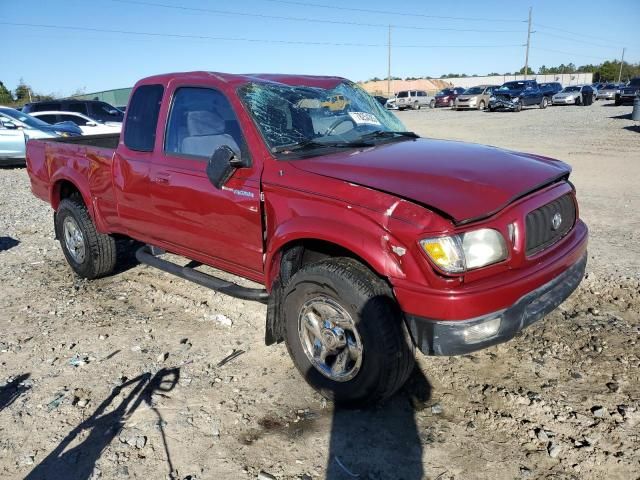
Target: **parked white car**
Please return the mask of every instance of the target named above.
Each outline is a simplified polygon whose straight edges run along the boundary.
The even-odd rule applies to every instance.
[[[103,123],[96,121],[85,115],[77,112],[57,111],[43,111],[41,112],[33,112],[31,115],[49,124],[53,125],[65,122],[71,122],[78,126],[82,131],[83,135],[110,134],[121,132],[122,123],[116,122],[107,122]]]

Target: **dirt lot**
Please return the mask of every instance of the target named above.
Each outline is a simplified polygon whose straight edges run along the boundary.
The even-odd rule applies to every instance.
[[[134,478],[157,479],[439,479],[640,479],[640,188],[639,131],[627,117],[632,107],[612,107],[599,103],[590,107],[559,107],[515,113],[458,112],[426,110],[398,113],[409,128],[428,136],[485,143],[557,157],[571,163],[584,217],[591,229],[589,274],[579,290],[558,310],[513,341],[469,356],[447,358],[419,357],[416,371],[407,387],[388,404],[368,411],[337,411],[303,383],[282,346],[263,346],[264,307],[217,294],[125,259],[121,273],[92,283],[73,277],[53,236],[51,210],[30,195],[25,169],[0,169],[0,367],[0,477],[5,478],[91,479]],[[218,362],[239,349],[246,352],[221,366]]]

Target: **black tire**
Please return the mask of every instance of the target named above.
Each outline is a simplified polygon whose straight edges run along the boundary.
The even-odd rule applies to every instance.
[[[616,96],[614,102],[615,106],[618,106],[622,105],[622,102],[620,97],[618,96]]]
[[[495,112],[495,108],[491,106],[489,108],[490,113],[491,112]]]
[[[581,96],[578,96],[575,101],[575,105],[578,106],[582,105],[582,101]]]
[[[485,110],[486,106],[484,99],[479,102],[478,110]]]
[[[436,104],[435,99],[432,99],[429,104],[429,108],[433,108],[432,109],[436,107]]]
[[[541,110],[547,108],[548,102],[547,98],[543,96],[543,97],[539,106]]]
[[[515,107],[514,110],[516,112],[521,112],[522,108],[522,103],[520,102],[518,102]]]
[[[415,102],[414,105],[414,109],[419,110],[421,107],[419,103],[420,102]]]
[[[55,225],[56,233],[67,261],[73,270],[78,276],[89,279],[93,279],[105,276],[111,273],[116,266],[117,252],[115,240],[110,235],[102,234],[97,231],[86,207],[79,196],[72,196],[61,201],[55,216]],[[65,237],[65,221],[69,217],[71,226],[74,222],[80,232],[85,254],[82,259],[76,259],[67,244]]]
[[[387,284],[362,264],[350,258],[334,258],[306,265],[293,276],[287,286],[283,298],[286,346],[294,363],[307,382],[323,396],[343,406],[358,407],[374,404],[390,397],[405,383],[414,365],[414,347],[399,309]],[[347,312],[355,325],[362,347],[360,357],[362,362],[354,377],[344,381],[337,381],[323,374],[314,366],[305,352],[299,332],[299,321],[306,305],[318,299],[326,299],[336,303]]]

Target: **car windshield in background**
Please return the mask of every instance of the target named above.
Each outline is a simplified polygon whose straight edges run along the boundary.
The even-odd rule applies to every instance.
[[[481,94],[483,91],[483,89],[479,87],[473,87],[464,91],[463,94],[468,95],[472,95]]]
[[[616,89],[619,87],[615,84],[608,84],[603,87],[602,86],[602,90],[611,90]]]
[[[453,90],[451,89],[443,89],[437,94],[440,95],[449,95],[453,94]]]
[[[524,89],[525,85],[524,82],[508,82],[503,85],[498,89],[501,90],[517,90]]]
[[[640,78],[634,78],[629,82],[627,86],[634,87],[639,87],[640,85]]]
[[[568,87],[563,88],[563,92],[579,92],[581,89],[581,87],[577,86],[572,86]]]
[[[294,151],[313,150],[316,154],[323,149],[370,145],[376,139],[390,139],[410,136],[401,122],[384,108],[372,97],[363,90],[350,82],[343,82],[330,89],[307,86],[292,86],[270,83],[250,83],[239,89],[239,95],[261,132],[269,148],[275,153],[289,153]]]
[[[50,127],[50,125],[43,121],[14,109],[10,108],[1,108],[0,112],[28,126],[33,128]]]

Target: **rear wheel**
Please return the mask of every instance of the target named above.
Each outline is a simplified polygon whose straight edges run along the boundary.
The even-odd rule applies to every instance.
[[[393,395],[406,381],[414,365],[414,348],[400,312],[386,283],[358,261],[347,258],[333,258],[304,266],[291,279],[287,285],[283,299],[286,344],[293,362],[309,384],[325,397],[342,405],[359,406],[376,403]]]
[[[451,109],[453,107],[454,103],[454,101],[453,100],[449,100],[448,105]]]
[[[547,108],[548,102],[547,96],[546,98],[544,95],[539,106],[541,110]]]
[[[67,261],[76,274],[83,278],[94,279],[110,274],[116,266],[117,254],[115,240],[110,235],[98,233],[86,207],[79,196],[72,196],[61,201],[55,217],[55,225],[56,233]]]
[[[484,110],[486,106],[485,101],[483,100],[481,100],[478,106],[479,111],[480,110]]]
[[[582,100],[580,96],[578,96],[575,101],[575,105],[579,105],[578,106],[582,104]]]
[[[429,104],[429,108],[435,108],[436,106],[436,104],[435,99],[432,99]]]
[[[417,110],[419,110],[421,106],[420,106],[419,102],[416,101],[414,104],[414,107],[413,108]]]

